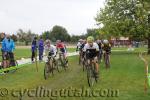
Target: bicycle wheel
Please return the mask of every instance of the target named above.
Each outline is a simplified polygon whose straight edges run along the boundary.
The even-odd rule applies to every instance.
[[[66,65],[66,61],[64,57],[61,57],[60,62],[61,60],[61,64],[64,70],[66,71],[67,66]]]
[[[45,63],[44,72],[44,77],[45,81],[49,76],[50,72],[49,70],[49,66],[48,62]]]
[[[92,87],[94,84],[95,80],[94,73],[92,67],[94,66],[91,65],[87,67],[87,78],[89,87]]]

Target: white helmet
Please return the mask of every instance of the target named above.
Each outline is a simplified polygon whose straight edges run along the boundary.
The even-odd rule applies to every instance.
[[[48,38],[45,42],[47,43],[45,44],[49,44],[51,42]]]
[[[81,42],[84,40],[82,39],[77,40],[80,42]]]
[[[110,42],[107,40],[103,40],[104,45],[105,44],[108,44]]]

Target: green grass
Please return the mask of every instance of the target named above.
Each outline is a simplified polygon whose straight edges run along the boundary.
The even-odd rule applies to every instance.
[[[55,98],[54,96],[54,100],[149,100],[150,96],[150,86],[147,95],[144,94],[144,64],[139,58],[137,53],[121,52],[113,52],[111,56],[111,68],[110,70],[106,70],[103,63],[101,64],[100,65],[100,76],[101,80],[92,88],[95,89],[118,89],[119,91],[119,97],[82,97],[84,98],[78,97],[67,97],[65,98],[61,97]],[[37,73],[36,69],[35,64],[29,65],[20,69],[18,69],[15,73],[2,76],[0,76],[0,87],[6,88],[10,90],[12,89],[16,89],[16,90],[21,88],[25,89],[25,88],[29,89],[33,89],[37,87],[38,86],[43,86],[48,89],[65,89],[70,87],[79,89],[83,87],[85,88],[89,88],[87,83],[86,76],[86,72],[82,72],[82,67],[77,64],[78,59],[78,55],[73,57],[69,57],[69,69],[65,72],[66,71],[59,72],[61,73],[55,72],[55,73],[54,77],[50,77],[48,80],[44,80],[43,73],[44,64],[40,63],[38,67],[39,71]],[[42,100],[40,99],[46,100],[50,100],[50,97],[40,98],[30,98],[27,96],[23,96],[22,100]],[[6,97],[1,100],[18,100],[18,98],[14,98],[10,95]],[[146,57],[150,59],[150,55]]]
[[[16,58],[17,60],[23,58],[27,58],[31,57],[31,49],[29,48],[16,48],[14,52],[15,56],[15,60]],[[68,48],[68,50],[67,48],[68,52],[75,52],[75,48]],[[2,59],[0,56],[0,62]],[[1,51],[0,54],[1,55]]]
[[[16,48],[14,52],[15,56],[15,60],[16,58],[17,60],[23,58],[27,58],[31,57],[31,49],[27,48]],[[0,62],[2,59],[3,58],[0,58]],[[1,56],[1,51],[0,54]]]

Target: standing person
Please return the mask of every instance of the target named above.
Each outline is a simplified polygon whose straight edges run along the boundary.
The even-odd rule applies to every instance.
[[[44,42],[42,38],[42,37],[41,35],[39,42],[38,40],[38,44],[39,56],[39,61],[42,61],[43,60],[43,56],[44,46]]]
[[[31,60],[33,64],[37,51],[37,37],[33,37],[35,38],[33,39],[31,49],[32,53]]]
[[[9,57],[9,63],[8,61],[9,66],[7,67],[12,66],[16,66],[15,60],[14,57],[15,44],[13,40],[13,38],[12,40],[9,34],[7,34],[6,37],[7,37],[6,46],[6,51]]]
[[[8,56],[6,50],[6,44],[7,40],[6,35],[5,33],[1,33],[2,43],[1,51],[2,53],[2,58],[3,62],[2,60],[2,66],[3,68],[7,68],[7,64]]]

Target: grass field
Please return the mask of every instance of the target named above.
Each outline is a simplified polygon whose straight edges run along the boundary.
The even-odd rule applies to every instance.
[[[31,49],[29,48],[16,48],[14,52],[15,56],[15,60],[16,58],[17,60],[23,58],[30,58],[31,56]],[[68,48],[68,50],[67,48],[68,52],[75,52],[75,48]],[[2,60],[0,56],[0,62]],[[0,54],[1,56],[1,51]]]
[[[139,58],[137,53],[117,52],[113,52],[111,56],[111,68],[110,70],[106,70],[103,63],[101,64],[100,65],[100,81],[91,89],[110,89],[119,90],[119,96],[117,97],[101,97],[103,96],[95,97],[44,97],[37,97],[39,98],[32,97],[32,98],[27,96],[27,95],[22,97],[22,100],[74,100],[149,100],[150,98],[150,86],[147,95],[144,94],[144,64]],[[60,72],[60,73],[56,72],[54,76],[55,77],[51,77],[47,80],[44,80],[43,73],[44,63],[39,63],[38,66],[39,70],[37,73],[36,69],[35,64],[29,65],[17,70],[17,72],[11,74],[3,75],[5,76],[0,76],[0,86],[1,88],[5,88],[9,90],[9,92],[13,89],[17,90],[22,89],[34,89],[38,86],[42,86],[48,89],[65,89],[70,87],[78,89],[80,89],[84,87],[89,89],[86,78],[86,72],[83,72],[81,66],[78,65],[78,56],[73,56],[75,57],[69,57],[69,68],[66,72],[64,71]],[[16,98],[12,97],[10,92],[9,96],[2,98],[0,96],[0,100],[19,100],[16,96]],[[150,55],[146,57],[150,59]]]

